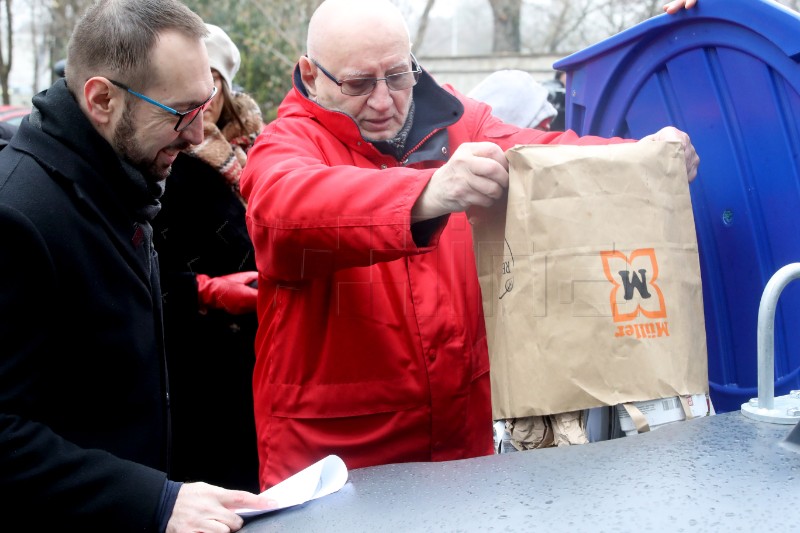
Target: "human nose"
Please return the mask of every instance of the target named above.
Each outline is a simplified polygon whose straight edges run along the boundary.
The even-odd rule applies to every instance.
[[[390,107],[393,101],[392,99],[391,92],[385,79],[379,79],[373,90],[369,96],[368,102],[370,106],[376,109],[386,109]]]
[[[204,117],[202,111],[197,118],[187,127],[180,132],[180,137],[181,137],[195,146],[203,142],[204,136],[204,127],[203,123]]]

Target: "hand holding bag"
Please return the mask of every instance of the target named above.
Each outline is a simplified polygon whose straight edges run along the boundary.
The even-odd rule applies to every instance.
[[[491,365],[493,414],[495,419],[550,415],[601,406],[708,392],[706,340],[697,242],[683,154],[679,143],[646,141],[602,146],[533,145],[515,147],[506,153],[511,166],[507,205],[500,201],[490,213],[482,213],[473,227],[475,249],[483,296]]]

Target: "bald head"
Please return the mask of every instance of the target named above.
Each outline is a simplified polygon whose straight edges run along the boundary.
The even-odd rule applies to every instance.
[[[400,12],[387,0],[325,0],[313,15],[308,28],[307,56],[300,57],[298,63],[299,72],[307,97],[326,109],[342,112],[353,118],[363,138],[371,142],[388,140],[396,136],[406,122],[412,101],[413,83],[403,88],[390,88],[386,77],[405,73],[409,75],[413,67],[408,29]],[[342,88],[342,81],[366,80],[368,86],[370,79],[375,80],[366,92],[349,92]]]
[[[408,29],[401,12],[389,0],[325,0],[313,14],[308,27],[307,52],[309,56],[323,60],[332,52],[358,53],[362,50],[378,46],[399,45],[407,47],[410,52],[411,45]]]

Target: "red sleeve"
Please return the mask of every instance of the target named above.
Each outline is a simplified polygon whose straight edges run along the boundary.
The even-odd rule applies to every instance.
[[[438,232],[425,249],[416,246],[411,233],[411,209],[434,171],[396,167],[383,169],[375,168],[364,156],[350,150],[310,119],[279,119],[268,126],[251,150],[241,180],[241,190],[248,203],[248,229],[256,249],[259,271],[274,279],[297,280],[326,275],[340,269],[368,265],[428,251],[436,245]]]

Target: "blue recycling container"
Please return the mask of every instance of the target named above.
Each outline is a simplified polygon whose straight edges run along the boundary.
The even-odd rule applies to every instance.
[[[700,0],[695,8],[675,15],[659,15],[617,35],[556,62],[554,68],[566,71],[567,127],[581,134],[640,138],[670,124],[688,133],[701,159],[698,176],[690,187],[700,254],[711,396],[718,413],[737,410],[749,399],[757,396],[757,322],[759,302],[765,285],[780,267],[800,260],[800,65],[800,15],[770,0]],[[792,283],[781,294],[775,324],[775,395],[782,395],[800,387],[800,283]]]

